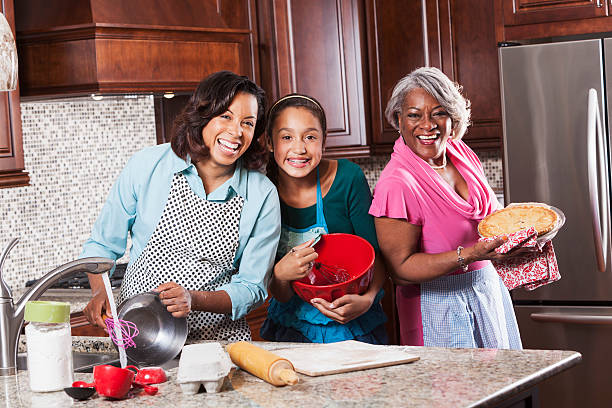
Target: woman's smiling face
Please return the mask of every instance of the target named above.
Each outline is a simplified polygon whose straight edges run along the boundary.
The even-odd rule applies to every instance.
[[[276,118],[272,132],[272,141],[274,152],[274,158],[278,166],[279,170],[292,177],[301,178],[311,173],[320,163],[323,151],[324,133],[318,118],[306,108],[300,107],[287,107]]]
[[[422,88],[416,88],[406,94],[398,120],[400,131],[406,145],[410,147],[416,154],[431,165],[437,165],[440,160],[434,160],[441,158],[445,151],[446,142],[453,133],[451,117],[445,108],[430,94]]]
[[[238,158],[247,150],[253,139],[257,116],[258,108],[257,99],[253,95],[246,93],[240,93],[235,96],[227,110],[222,114],[211,119],[207,125],[202,129],[202,134],[203,142],[210,151],[210,155],[206,160],[219,166],[233,166]]]

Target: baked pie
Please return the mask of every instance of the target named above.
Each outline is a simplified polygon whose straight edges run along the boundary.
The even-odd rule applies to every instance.
[[[493,213],[484,218],[478,225],[478,232],[483,237],[491,237],[501,235],[510,234],[529,227],[534,227],[540,236],[553,230],[558,220],[558,216],[556,212],[548,208],[543,206],[524,204],[510,206]]]

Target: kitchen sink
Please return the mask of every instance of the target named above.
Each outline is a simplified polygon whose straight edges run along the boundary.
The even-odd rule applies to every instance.
[[[107,364],[119,365],[119,358],[118,353],[113,353],[111,352],[101,353],[73,352],[73,366],[74,372],[78,372],[82,373],[93,372],[94,365]],[[26,353],[19,353],[17,357],[17,366],[18,370],[27,370],[27,357]]]

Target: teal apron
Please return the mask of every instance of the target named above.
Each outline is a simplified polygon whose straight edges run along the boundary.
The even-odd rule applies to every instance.
[[[300,229],[294,228],[284,224],[281,225],[281,233],[279,243],[277,250],[276,259],[278,261],[293,248],[309,240],[314,238],[316,243],[321,235],[329,233],[323,210],[323,204],[321,187],[318,166],[317,168],[317,186],[316,209],[316,220],[315,224],[305,228]]]

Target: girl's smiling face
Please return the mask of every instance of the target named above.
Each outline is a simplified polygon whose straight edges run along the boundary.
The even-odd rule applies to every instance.
[[[272,142],[274,157],[280,171],[291,177],[299,178],[307,176],[319,165],[323,154],[324,132],[318,118],[305,107],[288,107],[278,114],[274,123],[272,131]]]
[[[202,134],[203,142],[210,151],[210,155],[206,160],[219,166],[233,166],[238,158],[245,153],[252,141],[257,119],[258,106],[257,99],[253,95],[246,93],[240,93],[235,96],[227,110],[222,114],[211,119],[207,125],[202,129]]]

